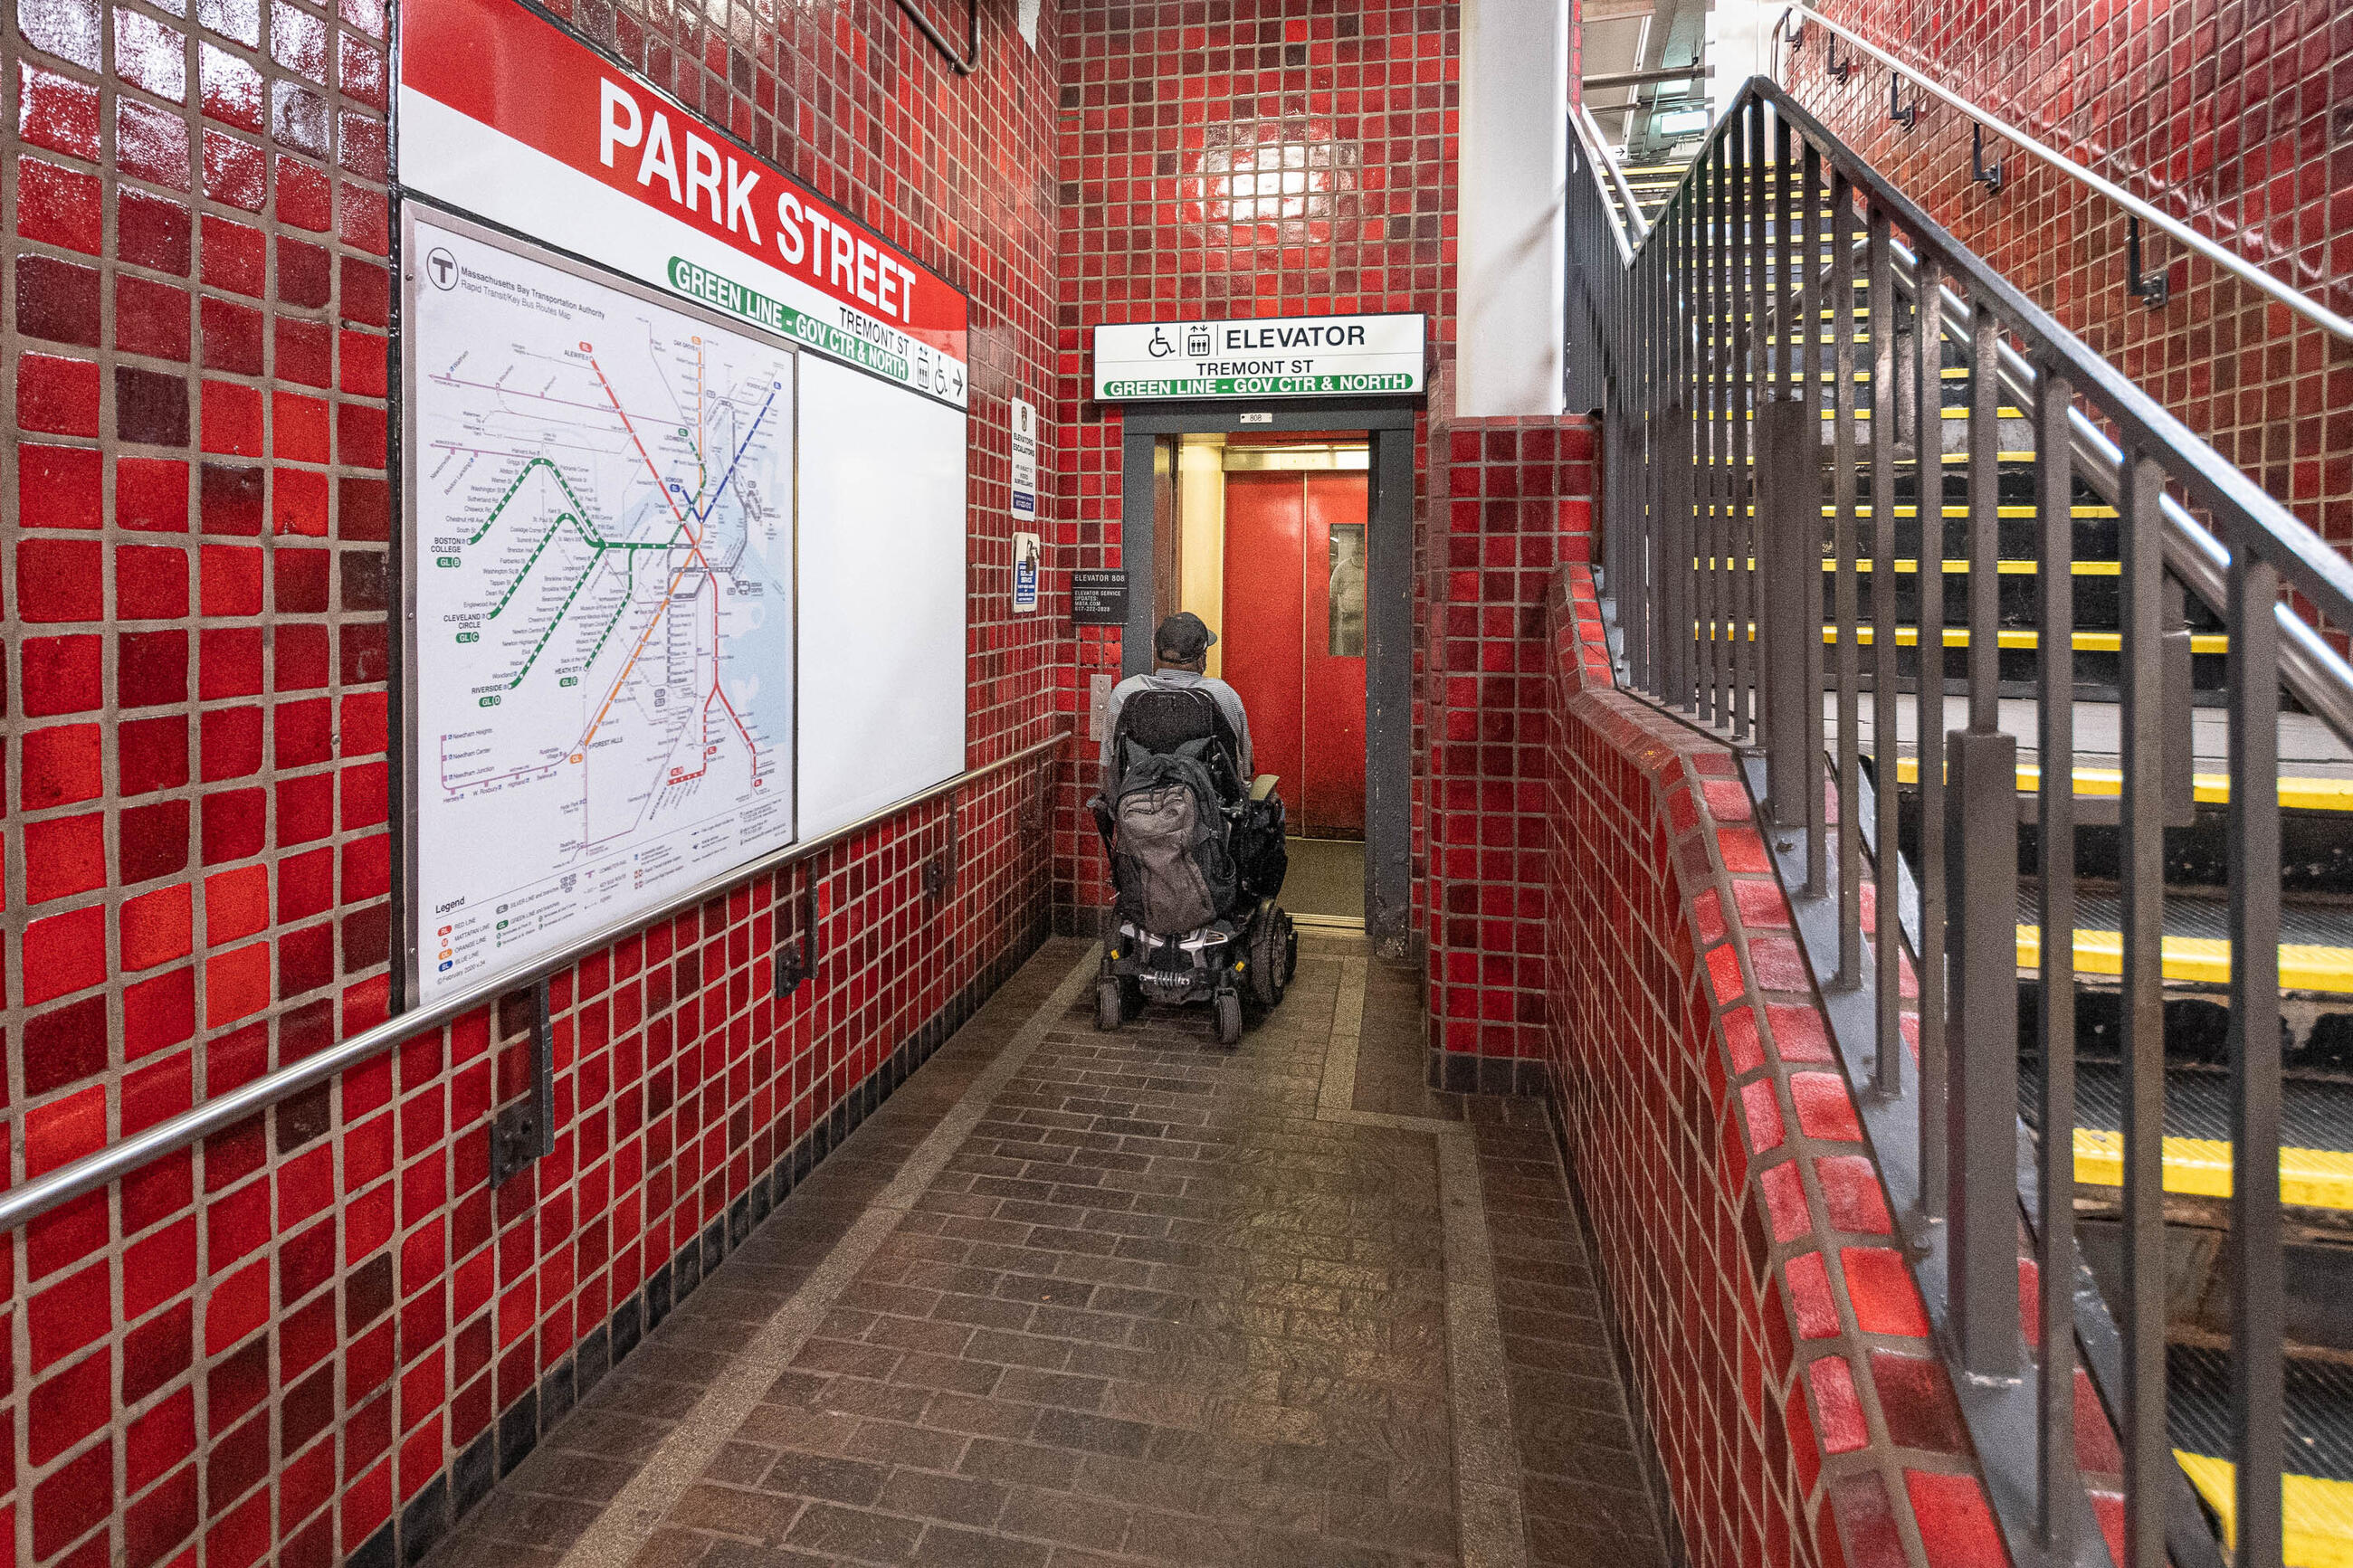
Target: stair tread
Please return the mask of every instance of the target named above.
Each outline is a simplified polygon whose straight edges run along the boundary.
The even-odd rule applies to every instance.
[[[2282,712],[2277,719],[2281,773],[2301,778],[2353,779],[2353,753],[2322,721],[2308,714]],[[2093,768],[2121,765],[2121,710],[2116,702],[2081,698],[2073,703],[2074,764]],[[2222,710],[2193,709],[2191,719],[2193,771],[2227,772],[2228,717]],[[2039,760],[2039,703],[2031,699],[2002,698],[1997,705],[1999,727],[2018,741],[2020,762],[2031,764]],[[1909,692],[1897,695],[1896,753],[1899,758],[1917,755],[1918,698]],[[1967,727],[1969,701],[1965,696],[1947,695],[1940,714],[1942,732]],[[1861,747],[1866,755],[1873,752],[1874,702],[1867,693],[1861,704]],[[1836,694],[1825,694],[1826,735],[1834,735]]]

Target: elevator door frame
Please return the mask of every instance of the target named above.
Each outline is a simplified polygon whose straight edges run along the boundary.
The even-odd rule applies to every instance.
[[[1163,613],[1148,563],[1156,563],[1155,451],[1162,440],[1187,434],[1254,435],[1293,432],[1365,432],[1370,449],[1367,513],[1366,621],[1366,929],[1376,952],[1401,959],[1411,951],[1410,849],[1412,613],[1412,535],[1417,401],[1409,399],[1288,400],[1270,406],[1132,404],[1123,412],[1122,561],[1130,563],[1128,617],[1123,631],[1123,677],[1149,672],[1153,634]]]

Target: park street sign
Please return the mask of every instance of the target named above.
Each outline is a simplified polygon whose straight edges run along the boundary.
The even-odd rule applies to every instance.
[[[1416,394],[1425,390],[1426,317],[1419,313],[1101,325],[1094,329],[1094,397],[1101,401],[1151,399],[1262,399],[1272,397]]]

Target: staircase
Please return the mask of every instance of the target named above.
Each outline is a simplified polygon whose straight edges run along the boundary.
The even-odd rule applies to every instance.
[[[1572,264],[1572,403],[1609,412],[1611,471],[1646,475],[1610,498],[1604,594],[1621,612],[1625,681],[1743,743],[1759,739],[1777,685],[1805,691],[1786,712],[1819,711],[1828,807],[1789,829],[1837,854],[1839,799],[1857,804],[1855,872],[1824,874],[1862,971],[1873,969],[1873,894],[1903,900],[1907,989],[1921,939],[1928,855],[1953,868],[1936,920],[1955,919],[1985,868],[1942,840],[1944,794],[1985,786],[1942,738],[1978,721],[2014,741],[2015,889],[2003,896],[2015,929],[2015,969],[1950,975],[1948,996],[1989,982],[2015,990],[2017,1110],[2039,1144],[2047,1055],[2043,920],[2042,790],[2063,789],[2073,806],[2073,853],[2056,861],[2072,910],[2072,1127],[2073,1233],[2125,1347],[2089,1360],[2129,1453],[2119,1383],[2137,1367],[2165,1381],[2165,1423],[2137,1452],[2170,1451],[2196,1493],[2143,1465],[2137,1502],[2162,1513],[2174,1562],[2212,1562],[2242,1521],[2232,1462],[2233,1283],[2248,1267],[2232,1219],[2231,634],[2224,612],[2168,576],[2132,632],[2123,485],[2097,489],[2074,436],[2056,489],[2037,431],[2069,428],[2019,405],[2015,377],[1977,376],[2000,363],[1962,300],[1974,257],[1936,257],[1937,348],[1923,365],[1918,303],[1905,246],[1873,247],[1858,208],[1872,202],[1869,171],[1756,82],[1718,128],[1696,169],[1642,167],[1572,190],[1596,218],[1626,225],[1627,193],[1651,230],[1622,278],[1597,274],[1592,246]],[[2274,1279],[2284,1383],[2279,1401],[2286,1563],[2353,1563],[2353,747],[2284,693],[2263,790],[2276,796],[2277,853],[2256,881],[2277,896],[2279,1066],[2250,1072],[2278,1089],[2280,1209],[2254,1243],[2253,1280]],[[2162,1191],[2136,1205],[2126,1173],[2128,860],[2138,852],[2143,889],[2161,867],[2159,968],[2148,1016],[2162,1018]],[[1777,605],[1811,597],[1801,564],[1775,589],[1773,550],[1767,491],[1810,446],[1820,469],[1820,618],[1791,604],[1788,626],[1820,627],[1814,658],[1767,647]],[[2127,1228],[2156,1243],[2161,1207],[2163,1304],[2134,1301],[2125,1259]],[[1820,439],[1770,449],[1761,405],[1803,398]],[[2163,775],[2127,832],[2126,752],[2137,721],[2144,771]],[[1878,790],[1890,790],[1901,862],[1867,863]],[[2039,754],[2044,705],[2065,704],[2073,740],[2064,757]],[[1980,1264],[2007,1258],[2006,1221],[1989,1210]],[[2005,1182],[1999,1125],[1972,1164]],[[1963,1228],[1947,1220],[1934,1235],[1963,1275]],[[2071,609],[2047,619],[2046,596],[2063,570]],[[1894,334],[1894,386],[1880,384],[1881,332]],[[2072,666],[2045,668],[2063,625]],[[2045,531],[2044,504],[2066,505],[2064,531]],[[2153,542],[2160,513],[2152,503],[2137,515]],[[1894,1012],[1880,1009],[1882,1062]],[[1897,1072],[1911,1095],[1917,1053]]]
[[[2338,1563],[2353,1553],[2353,751],[2308,713],[2280,715],[2284,1142],[2281,1158],[2285,1237],[2292,1563]],[[2077,1112],[2073,1141],[2079,1244],[2105,1295],[2120,1297],[2122,1107],[2120,951],[2119,538],[2117,509],[2078,479],[2071,499],[2075,750],[2069,767],[2045,770],[2036,751],[2042,590],[2033,426],[2016,407],[2002,409],[1999,451],[2000,722],[2018,740],[2020,1113],[2036,1135],[2042,1064],[2040,789],[2063,778],[2076,800],[2074,1036]],[[2223,1275],[2230,1255],[2226,723],[2220,705],[2228,641],[2214,610],[2185,595],[2188,689],[2170,697],[2191,780],[2189,820],[2165,830],[2164,1003],[2168,1420],[2174,1446],[2207,1506],[2224,1516],[2232,1509],[2222,1432],[2229,1321]],[[1893,590],[1902,698],[1894,745],[1883,748],[1862,701],[1862,763],[1876,785],[1893,763],[1902,855],[1916,868],[1923,850],[1918,731],[1924,682],[1943,731],[1966,725],[1968,628],[1946,626],[1941,656],[1925,658],[1920,579],[1926,553],[1918,464],[1901,464],[1889,500],[1895,570],[1891,583],[1873,573],[1881,522],[1868,474],[1860,475],[1856,512],[1861,644],[1868,648],[1881,594]],[[1947,342],[1942,377],[1944,429],[1936,542],[1948,598],[1961,598],[1971,573],[1966,436],[1972,375],[1960,346]],[[1870,346],[1873,310],[1859,287],[1852,312],[1859,363]],[[1833,504],[1823,509],[1826,591],[1837,575]],[[1868,368],[1855,385],[1859,421],[1879,416]]]

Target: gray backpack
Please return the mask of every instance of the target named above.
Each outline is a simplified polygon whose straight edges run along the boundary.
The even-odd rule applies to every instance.
[[[1113,804],[1112,868],[1119,915],[1143,931],[1157,936],[1176,936],[1208,924],[1231,907],[1237,896],[1237,877],[1212,777],[1204,757],[1208,742],[1193,742],[1166,752],[1146,752],[1132,745]]]

